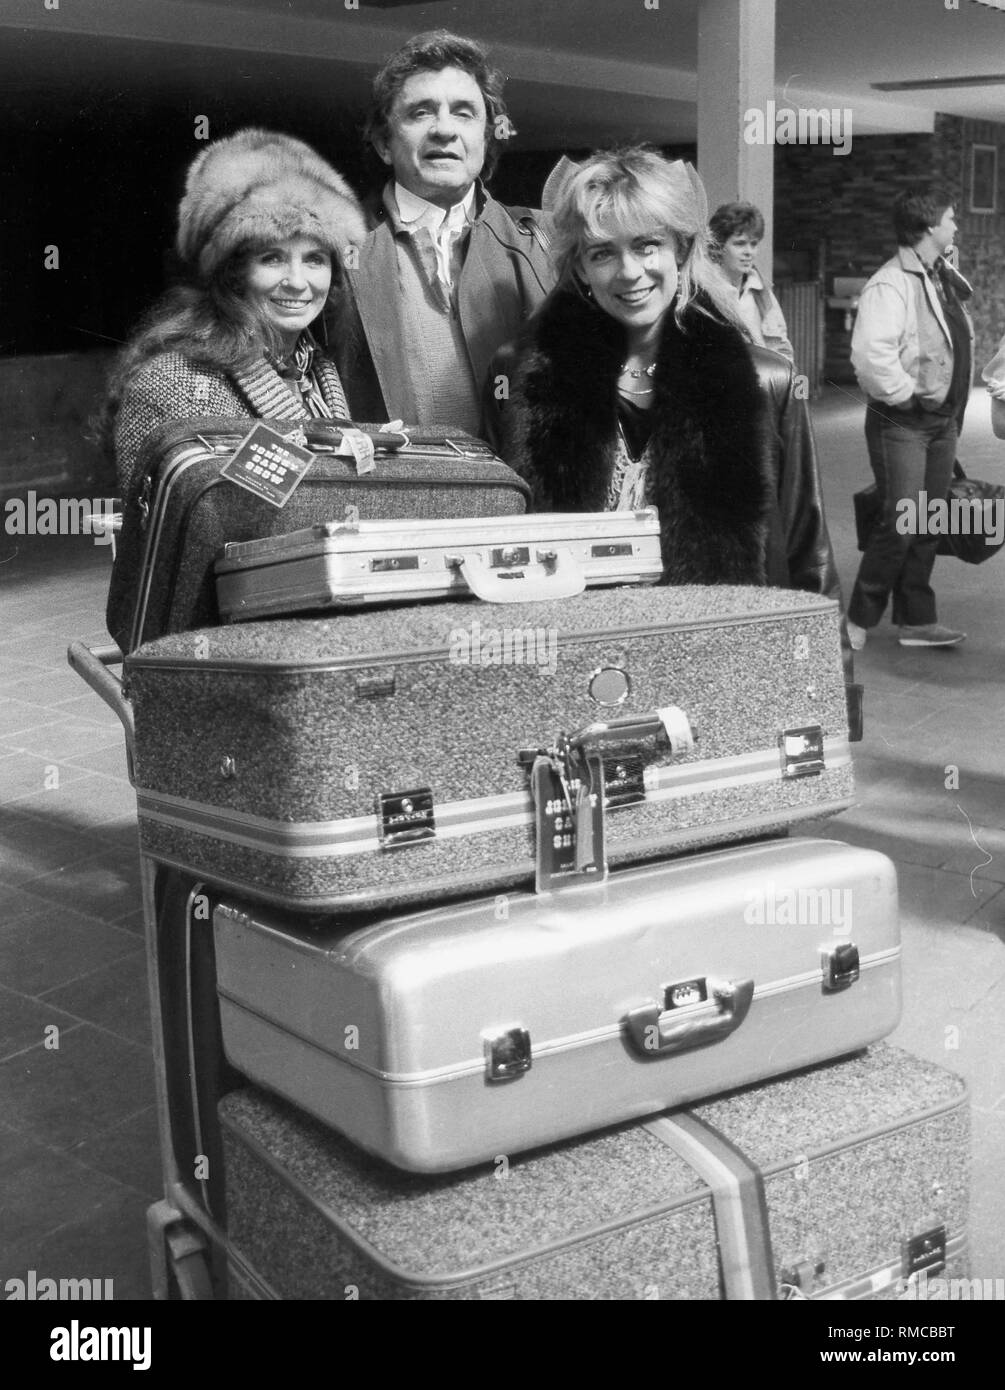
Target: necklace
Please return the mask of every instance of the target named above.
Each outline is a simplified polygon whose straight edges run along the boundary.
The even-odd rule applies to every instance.
[[[628,363],[623,364],[621,370],[621,375],[627,375],[637,380],[643,376],[654,377],[656,365],[655,360],[647,366],[643,368],[635,369],[629,367]]]
[[[633,390],[627,387],[619,386],[618,390],[620,394],[625,394],[633,396],[647,396],[654,393],[653,387],[639,390]]]

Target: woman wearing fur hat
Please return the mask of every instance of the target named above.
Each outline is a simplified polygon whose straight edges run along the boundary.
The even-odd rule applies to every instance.
[[[139,452],[151,432],[166,421],[200,415],[241,416],[285,419],[348,416],[348,407],[335,366],[318,353],[309,328],[331,298],[342,291],[342,255],[348,245],[361,243],[367,230],[356,198],[342,178],[305,143],[274,132],[248,129],[209,145],[191,164],[178,216],[177,250],[188,280],[168,293],[125,349],[113,377],[103,423],[106,440],[112,444],[124,497],[140,482],[135,475]]]
[[[665,582],[769,584],[803,589],[839,598],[839,585],[824,516],[813,438],[805,404],[793,397],[791,364],[746,340],[729,286],[709,258],[705,191],[691,166],[638,148],[589,157],[565,183],[554,210],[558,285],[532,319],[511,373],[500,359],[496,370],[510,377],[510,396],[495,432],[499,450],[531,483],[539,508],[561,510],[633,509],[651,503],[659,509]]]

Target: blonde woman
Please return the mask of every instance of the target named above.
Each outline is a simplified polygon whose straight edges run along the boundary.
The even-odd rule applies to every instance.
[[[554,209],[558,285],[531,321],[527,335],[494,369],[511,380],[510,395],[492,429],[506,458],[530,481],[541,509],[600,510],[656,505],[660,512],[665,582],[772,584],[841,597],[823,510],[813,437],[804,401],[794,398],[791,365],[777,354],[751,344],[742,330],[730,286],[710,258],[706,195],[693,167],[641,147],[589,157],[565,182]]]

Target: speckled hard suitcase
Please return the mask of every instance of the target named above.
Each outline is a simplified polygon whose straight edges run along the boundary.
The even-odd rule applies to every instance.
[[[893,1031],[900,1014],[900,946],[895,867],[877,852],[823,840],[784,839],[616,872],[604,883],[547,895],[519,894],[382,920],[366,928],[220,903],[213,916],[222,1039],[228,1061],[250,1079],[286,1097],[383,1159],[417,1172],[456,1169],[676,1105],[854,1050]]]
[[[353,516],[368,518],[469,517],[523,514],[530,493],[525,483],[484,444],[459,431],[448,437],[434,427],[380,435],[376,426],[359,427],[375,440],[374,468],[360,471],[353,457],[338,456],[343,431],[331,421],[259,421],[280,435],[298,437],[313,457],[307,472],[281,507],[228,479],[224,472],[255,420],[213,418],[174,422],[150,437],[138,466],[139,485],[126,502],[108,599],[107,626],[123,652],[166,633],[198,628],[219,622],[213,565],[224,544],[291,532],[313,524]]]
[[[881,1044],[869,1052],[697,1106],[516,1157],[501,1153],[490,1163],[454,1176],[409,1175],[379,1163],[289,1106],[251,1088],[231,1093],[220,1104],[227,1199],[230,1297],[299,1300],[744,1300],[938,1297],[950,1278],[965,1278],[969,1177],[969,1119],[965,1082],[942,1068]]]
[[[485,601],[506,603],[571,596],[589,587],[658,582],[663,572],[658,515],[654,507],[638,512],[579,513],[428,521],[325,523],[286,535],[227,544],[215,565],[218,606],[222,617],[233,621],[376,604],[475,595]]]
[[[135,717],[135,777],[143,852],[261,900],[309,910],[367,909],[517,885],[532,879],[542,847],[571,837],[558,827],[558,801],[531,797],[533,769],[560,747],[591,758],[591,797],[606,804],[606,862],[614,866],[771,832],[848,806],[853,791],[837,604],[796,591],[718,586],[593,590],[563,601],[508,605],[448,602],[334,617],[239,624],[164,637],[126,658],[126,681]],[[536,832],[536,811],[548,833]]]

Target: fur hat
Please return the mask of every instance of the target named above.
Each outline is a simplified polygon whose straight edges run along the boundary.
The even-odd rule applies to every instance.
[[[191,164],[179,209],[176,248],[183,261],[207,280],[227,257],[243,245],[286,240],[298,236],[314,238],[336,256],[349,244],[360,244],[368,232],[359,202],[343,178],[306,143],[282,134],[251,127],[207,146]]]

